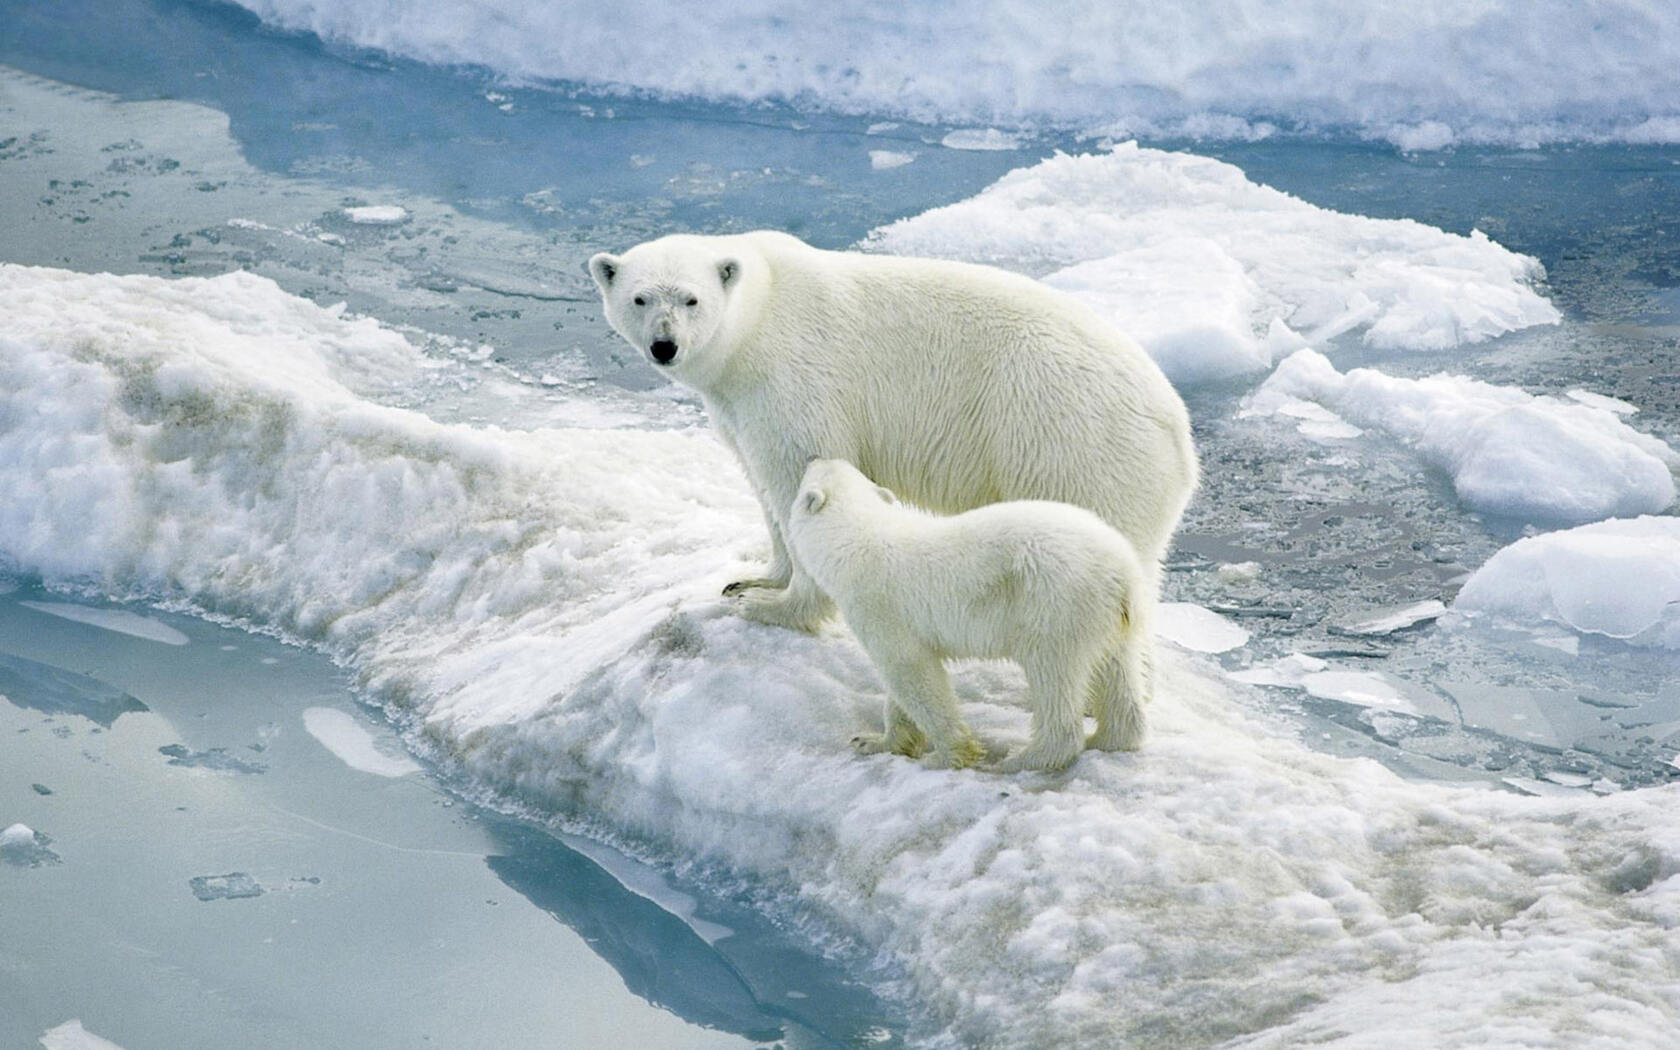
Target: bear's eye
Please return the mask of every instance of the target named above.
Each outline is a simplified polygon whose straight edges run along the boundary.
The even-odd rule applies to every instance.
[[[645,297],[639,295],[633,298],[634,304],[638,306],[645,306],[646,302]]]
[[[700,303],[696,297],[690,297],[687,301],[686,305],[690,307],[695,307]]]

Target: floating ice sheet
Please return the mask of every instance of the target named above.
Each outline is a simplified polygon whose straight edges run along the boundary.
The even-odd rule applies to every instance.
[[[51,615],[115,632],[175,646],[185,645],[189,640],[185,634],[163,623],[127,610],[98,608],[71,603],[24,601],[17,604]]]
[[[1366,344],[1381,348],[1441,349],[1560,319],[1557,310],[1531,286],[1543,273],[1536,260],[1504,249],[1480,233],[1460,237],[1410,220],[1382,220],[1329,211],[1249,180],[1237,167],[1204,157],[1142,148],[1131,142],[1104,153],[1057,156],[1010,173],[975,197],[882,227],[865,241],[871,249],[995,264],[1029,273],[1081,299],[1138,339],[1177,384],[1262,372],[1284,353],[1357,330]]]
[[[303,712],[303,722],[306,730],[331,753],[353,769],[384,777],[399,777],[418,771],[422,768],[408,756],[387,754],[378,747],[372,734],[349,713],[334,708],[312,707]]]
[[[96,580],[114,594],[165,593],[287,632],[343,660],[378,698],[407,708],[420,742],[467,780],[527,808],[586,815],[657,854],[748,879],[801,914],[876,951],[952,1041],[1007,1046],[1369,1045],[1373,1034],[1437,1048],[1524,1044],[1510,1032],[1567,1033],[1570,1044],[1663,1046],[1680,1018],[1680,984],[1669,966],[1680,941],[1680,788],[1551,799],[1404,781],[1375,764],[1314,753],[1255,714],[1259,701],[1164,649],[1158,662],[1151,743],[1138,754],[1088,753],[1059,777],[932,771],[896,756],[856,757],[845,741],[880,717],[881,685],[864,653],[839,629],[817,637],[757,627],[729,614],[716,590],[767,553],[758,509],[729,454],[705,431],[505,430],[442,424],[359,396],[420,366],[401,339],[237,275],[205,281],[78,275],[0,267],[0,490],[30,495],[0,504],[0,551],[47,582]],[[956,688],[974,725],[1022,740],[1030,720],[1015,687],[984,667],[958,670]]]
[[[1495,553],[1467,580],[1453,604],[1456,610],[1520,624],[1557,623],[1583,633],[1598,634],[1638,644],[1680,649],[1680,518],[1647,516],[1633,519],[1610,520],[1521,539]]]
[[[1415,449],[1425,461],[1450,475],[1459,498],[1471,509],[1510,518],[1553,524],[1574,524],[1609,517],[1658,512],[1673,504],[1676,492],[1672,469],[1680,464],[1680,455],[1659,439],[1637,431],[1622,419],[1625,413],[1589,398],[1558,399],[1455,375],[1439,374],[1420,379],[1396,378],[1366,367],[1341,373],[1320,353],[1303,349],[1287,358],[1249,400],[1247,412],[1292,414],[1301,401],[1317,404],[1362,427],[1386,433]]]
[[[47,1050],[124,1050],[121,1046],[87,1030],[79,1019],[72,1019],[46,1031],[39,1039],[41,1046]]]
[[[1198,605],[1180,602],[1163,603],[1157,608],[1153,626],[1159,636],[1189,650],[1212,654],[1224,652],[1240,647],[1249,640],[1249,632],[1218,613]]]

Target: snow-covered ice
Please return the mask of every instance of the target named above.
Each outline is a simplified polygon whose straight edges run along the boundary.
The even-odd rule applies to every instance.
[[[1604,521],[1521,539],[1495,553],[1464,584],[1452,606],[1459,612],[1484,615],[1517,625],[1560,624],[1579,632],[1626,640],[1630,643],[1680,649],[1680,518],[1648,516]]]
[[[689,10],[676,19],[659,0],[634,0],[598,8],[504,0],[427,0],[394,8],[385,0],[238,0],[272,24],[438,64],[475,64],[516,80],[559,79],[600,88],[743,102],[784,101],[833,110],[957,123],[1036,124],[1206,138],[1254,139],[1283,130],[1341,129],[1417,151],[1466,143],[1531,145],[1562,140],[1680,142],[1680,9],[1662,0],[1479,0],[1421,0],[1398,7],[1373,0],[1213,0],[1187,7],[1140,2],[1064,3],[1047,8],[1022,0],[986,0],[965,4],[915,0],[866,6],[797,4],[780,0]]]
[[[1544,272],[1534,259],[1511,252],[1478,233],[1460,237],[1410,220],[1383,220],[1325,210],[1250,180],[1235,166],[1204,157],[1125,144],[1103,153],[1056,156],[1008,174],[974,197],[875,229],[865,243],[872,250],[988,263],[1026,272],[1082,299],[1138,339],[1175,382],[1182,384],[1264,371],[1281,355],[1355,331],[1376,348],[1440,349],[1479,341],[1528,326],[1557,323],[1560,314],[1532,285]]]
[[[1456,375],[1439,374],[1420,379],[1394,377],[1366,367],[1340,373],[1321,353],[1301,349],[1282,362],[1248,402],[1248,412],[1293,414],[1302,401],[1314,403],[1363,428],[1382,432],[1414,448],[1426,463],[1449,474],[1460,501],[1473,510],[1521,520],[1554,524],[1575,524],[1610,517],[1655,513],[1670,507],[1676,495],[1672,469],[1680,465],[1680,455],[1660,439],[1639,432],[1622,419],[1625,413],[1591,399],[1541,396]]]
[[[1665,1045],[1680,1013],[1680,987],[1669,964],[1680,943],[1680,787],[1553,799],[1405,781],[1375,764],[1315,753],[1269,722],[1258,699],[1183,656],[1162,652],[1151,745],[1135,755],[1087,754],[1059,778],[932,771],[891,756],[855,757],[845,740],[879,715],[882,689],[863,652],[840,630],[811,637],[757,627],[725,613],[716,588],[767,553],[757,506],[727,451],[705,430],[516,430],[442,423],[377,401],[423,373],[427,361],[396,333],[291,296],[255,276],[168,280],[0,266],[0,492],[0,536],[19,570],[120,595],[162,597],[287,633],[343,660],[373,697],[402,709],[414,744],[459,775],[522,806],[590,817],[653,853],[751,878],[812,919],[873,949],[954,1039],[980,1045],[1370,1045],[1369,1032],[1433,1047]],[[955,685],[973,721],[1024,738],[1028,716],[1017,690],[983,667],[958,671]],[[1320,682],[1349,697],[1374,692],[1370,683]]]

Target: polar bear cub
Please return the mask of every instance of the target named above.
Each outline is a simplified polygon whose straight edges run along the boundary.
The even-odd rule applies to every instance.
[[[982,747],[963,722],[942,663],[951,658],[1008,658],[1020,664],[1028,680],[1032,704],[1032,741],[1004,761],[1002,771],[1063,769],[1087,746],[1108,750],[1135,748],[1143,741],[1147,684],[1140,658],[1147,577],[1130,542],[1094,514],[1066,503],[1011,500],[944,517],[907,506],[845,461],[820,458],[808,464],[790,513],[790,537],[795,555],[834,602],[886,681],[888,696],[884,735],[854,738],[859,751],[922,754],[925,765],[963,768],[982,757]],[[1089,742],[1083,736],[1083,715],[1090,704],[1098,724]]]

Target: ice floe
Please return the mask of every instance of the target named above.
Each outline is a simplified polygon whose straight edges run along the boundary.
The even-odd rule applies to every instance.
[[[1453,604],[1455,610],[1522,625],[1560,624],[1580,633],[1604,635],[1634,644],[1680,649],[1680,518],[1646,516],[1598,522],[1521,539],[1495,553],[1466,581]]]
[[[1209,158],[1144,148],[1130,142],[1105,153],[1056,156],[1010,173],[974,197],[878,228],[864,243],[873,250],[989,263],[1029,273],[1074,295],[1133,335],[1178,384],[1260,372],[1289,352],[1357,330],[1364,344],[1380,348],[1437,349],[1475,342],[1521,328],[1558,322],[1560,314],[1532,285],[1544,272],[1534,259],[1509,251],[1478,232],[1461,237],[1409,220],[1383,220],[1329,211],[1249,180],[1237,167]]]
[[[1680,464],[1680,456],[1663,441],[1635,430],[1622,417],[1628,413],[1591,398],[1542,396],[1457,375],[1439,374],[1420,379],[1399,378],[1365,367],[1341,373],[1317,351],[1301,350],[1288,357],[1249,399],[1247,412],[1294,414],[1302,402],[1313,403],[1358,426],[1385,434],[1416,450],[1426,463],[1449,474],[1459,499],[1471,509],[1499,516],[1550,524],[1575,524],[1608,517],[1659,512],[1674,502],[1676,492],[1672,469]]]
[[[72,603],[23,601],[19,605],[64,619],[127,635],[174,646],[186,645],[189,640],[185,634],[154,619],[121,609],[105,609]]]
[[[342,762],[356,770],[384,777],[399,777],[421,770],[419,764],[406,755],[391,755],[380,749],[373,735],[349,713],[335,708],[311,707],[304,711],[302,717],[306,731]]]
[[[1246,644],[1249,639],[1249,632],[1218,613],[1199,605],[1181,602],[1165,602],[1157,608],[1153,623],[1154,630],[1161,637],[1191,651],[1213,654],[1229,651]]]

